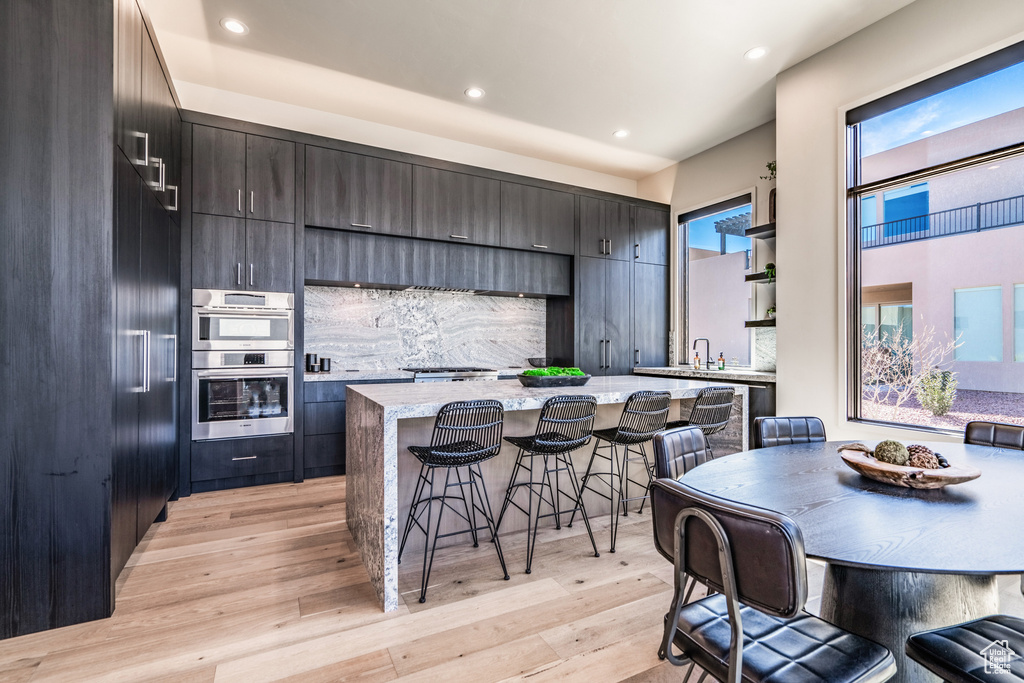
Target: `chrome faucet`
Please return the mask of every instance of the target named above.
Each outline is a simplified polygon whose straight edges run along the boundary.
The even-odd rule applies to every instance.
[[[705,364],[706,369],[711,369],[710,348],[710,343],[709,339],[705,338],[699,338],[694,341],[693,350],[696,351],[698,343],[701,341],[705,341],[706,353],[706,359]]]

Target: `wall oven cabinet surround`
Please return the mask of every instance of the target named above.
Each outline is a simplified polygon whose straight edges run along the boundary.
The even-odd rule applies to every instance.
[[[406,163],[312,146],[306,146],[305,225],[408,236],[412,235],[412,166]]]
[[[415,166],[413,170],[413,237],[487,245],[500,245],[500,219],[501,183],[495,180],[467,174],[420,166]]]
[[[233,351],[229,352],[193,352],[192,440],[203,440],[284,434],[293,432],[293,403],[294,351],[274,351],[252,352]]]
[[[254,351],[289,350],[294,349],[294,295],[287,293],[195,289],[193,293],[193,326],[192,351],[229,350]]]
[[[579,205],[580,235],[580,255],[585,256],[621,260],[634,260],[635,248],[630,235],[631,205],[616,201],[581,196]]]
[[[206,126],[196,125],[193,131],[193,212],[279,222],[294,221],[295,143],[268,137],[248,134]]]
[[[294,289],[294,224],[280,223],[198,214],[193,214],[192,257],[192,287],[226,289],[232,288],[288,292]]]
[[[508,182],[501,182],[501,246],[514,249],[541,250],[553,253],[573,255],[575,248],[575,194]]]

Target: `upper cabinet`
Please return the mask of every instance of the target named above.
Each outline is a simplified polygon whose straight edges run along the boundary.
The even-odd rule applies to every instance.
[[[570,255],[574,253],[575,196],[570,193],[507,182],[501,182],[501,246],[516,249],[541,250],[549,252]]]
[[[306,224],[310,226],[345,229],[408,236],[412,235],[412,168],[410,164],[311,146],[306,146],[305,214]]]
[[[196,213],[193,217],[192,238],[192,288],[233,289],[289,292],[294,290],[294,224],[241,219]]]
[[[669,212],[664,210],[642,207],[637,207],[635,211],[634,252],[634,260],[643,263],[662,265],[668,265],[669,241]]]
[[[501,228],[500,215],[501,185],[499,181],[471,175],[416,165],[413,170],[413,236],[422,238],[488,245],[499,245]]]
[[[193,135],[193,211],[198,213],[282,222],[294,221],[294,197],[295,159],[294,144],[286,141],[203,126],[195,125]]]
[[[580,196],[580,255],[609,258],[619,260],[633,260],[634,244],[630,239],[630,221],[631,205],[619,202]]]

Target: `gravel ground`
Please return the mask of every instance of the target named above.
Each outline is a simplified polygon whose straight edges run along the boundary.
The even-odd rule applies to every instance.
[[[974,420],[990,421],[1024,425],[1024,394],[1018,393],[978,391],[972,390],[958,390],[956,399],[949,413],[938,417],[922,407],[916,398],[912,398],[896,410],[890,405],[868,402],[866,395],[862,407],[863,418],[872,419],[956,430],[963,430],[967,423]],[[889,403],[893,402],[891,396]]]

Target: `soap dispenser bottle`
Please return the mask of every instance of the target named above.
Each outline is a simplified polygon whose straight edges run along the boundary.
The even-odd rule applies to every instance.
[[[699,352],[695,352],[695,355],[693,361],[693,370],[701,370],[701,360],[699,354]]]
[[[724,352],[720,352],[720,354],[718,360],[718,369],[720,370],[724,370],[725,368],[725,363]]]

